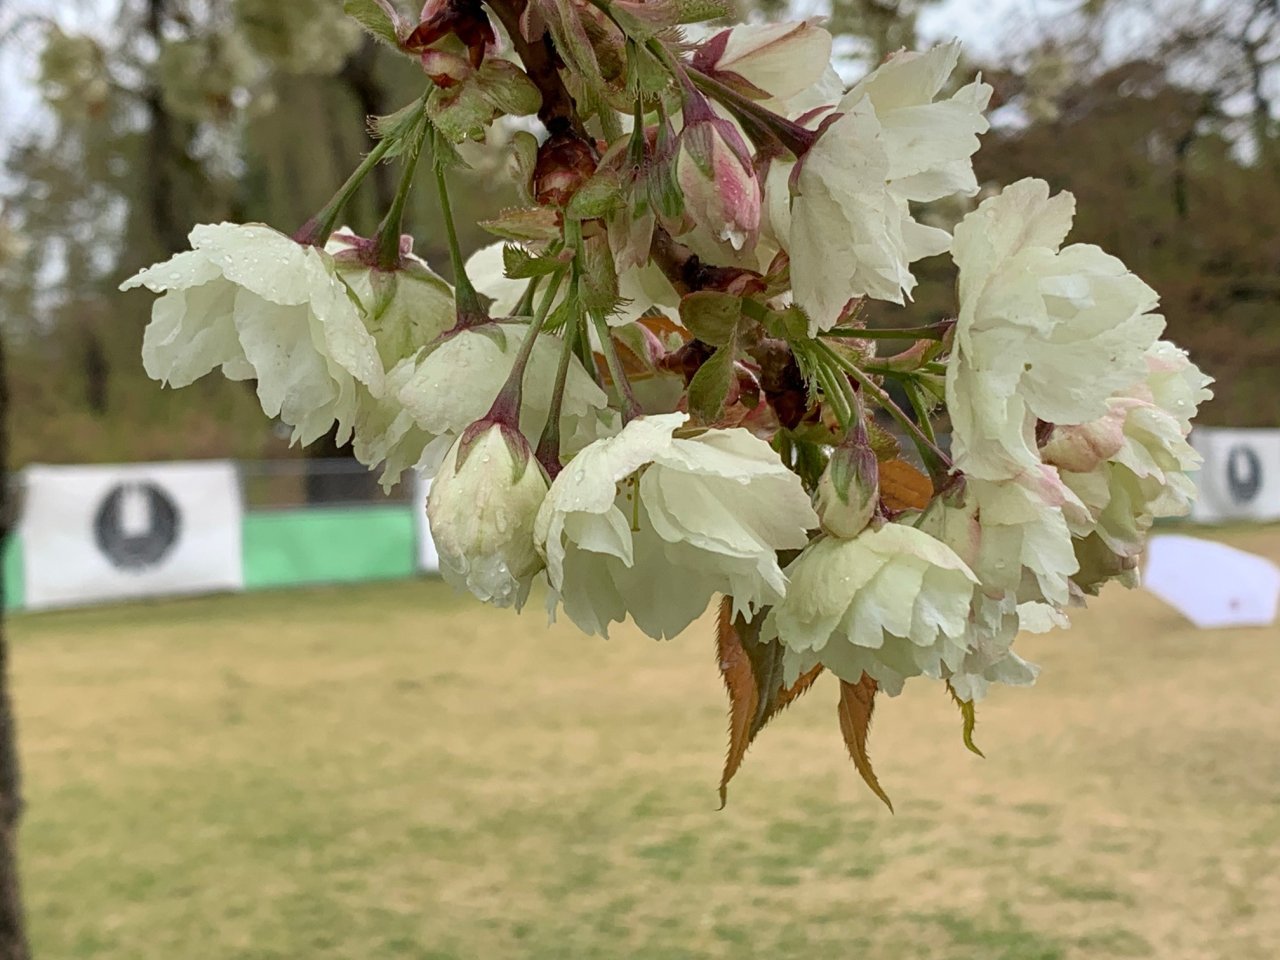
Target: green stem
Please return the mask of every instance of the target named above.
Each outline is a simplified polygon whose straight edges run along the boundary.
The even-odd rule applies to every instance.
[[[816,371],[825,396],[835,414],[842,432],[847,433],[852,423],[851,390],[847,380],[842,371],[825,362],[818,362]]]
[[[513,316],[525,316],[529,315],[533,309],[535,295],[541,279],[541,276],[534,276],[529,279],[525,290],[513,310]]]
[[[323,247],[336,226],[338,219],[346,205],[367,176],[382,159],[392,145],[388,139],[380,139],[321,211],[307,221],[293,236],[294,240],[302,244]]]
[[[563,276],[563,271],[559,271],[552,276],[551,282],[544,292],[507,378],[486,418],[499,421],[518,428],[523,392],[523,380],[536,340],[540,333],[547,317]]]
[[[904,383],[904,388],[911,403],[916,416],[916,420],[922,431],[931,443],[936,446],[936,437],[926,404],[925,404],[921,388],[915,381],[911,380]]]
[[[400,240],[404,211],[413,182],[427,129],[424,124],[409,146],[400,182],[391,206],[380,223],[374,236],[376,264],[381,270],[395,271],[401,264]]]
[[[798,159],[802,158],[819,138],[819,134],[787,119],[739,93],[712,77],[691,67],[687,75],[697,89],[713,98],[735,116],[759,148],[776,144]],[[651,41],[659,46],[661,42]]]
[[[580,314],[576,313],[565,331],[554,384],[548,419],[538,443],[535,455],[548,474],[553,480],[561,469],[560,454],[560,420],[569,368],[575,349],[575,342],[580,334]]]
[[[459,328],[485,322],[489,319],[487,311],[480,302],[479,297],[466,272],[452,212],[444,166],[440,161],[440,153],[437,149],[433,158],[438,194],[442,217],[445,225],[454,280],[456,310]]]
[[[937,324],[907,328],[834,328],[821,332],[818,336],[833,338],[883,339],[941,340],[946,334],[946,324]]]
[[[607,323],[603,315],[593,312],[591,318],[596,330],[611,378],[621,401],[623,424],[641,415],[642,411],[635,397],[630,383],[624,371]]]
[[[856,365],[833,350],[829,344],[819,341],[819,348],[861,386],[862,390],[891,415],[913,439],[937,486],[939,481],[945,481],[949,475],[951,460],[892,399],[887,393]]]

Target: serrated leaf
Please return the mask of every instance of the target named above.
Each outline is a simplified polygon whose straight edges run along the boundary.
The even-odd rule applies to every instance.
[[[871,765],[867,750],[867,742],[878,686],[876,681],[864,673],[857,684],[841,680],[838,710],[841,733],[855,767],[867,785],[885,804],[892,813],[894,807],[888,796],[880,785]]]
[[[678,13],[676,22],[682,24],[696,23],[716,19],[730,15],[733,10],[732,5],[724,0],[670,0],[677,9]]]
[[[517,188],[523,201],[532,205],[533,199],[531,188],[533,174],[536,164],[538,145],[537,139],[531,132],[521,130],[512,134],[510,146],[511,154],[510,163]]]
[[[501,238],[522,243],[534,243],[551,241],[560,237],[561,232],[558,212],[548,207],[526,207],[505,210],[496,217],[480,222],[480,226],[487,231]]]
[[[951,683],[947,680],[946,687],[948,692],[960,711],[963,723],[962,736],[965,746],[973,753],[985,759],[985,754],[976,746],[973,736],[976,725],[976,705],[971,701],[965,701],[960,699]]]
[[[371,36],[399,50],[400,37],[408,32],[409,25],[388,0],[344,0],[343,9],[345,13],[361,25]]]
[[[424,109],[422,100],[416,100],[389,115],[371,117],[369,121],[369,132],[377,139],[386,141],[389,145],[383,159],[391,159],[401,155],[408,147],[417,142],[417,137],[424,118]]]
[[[504,274],[510,279],[529,279],[536,276],[544,276],[555,272],[566,265],[555,256],[537,256],[518,246],[506,245],[503,249]]]
[[[689,383],[687,394],[689,413],[704,423],[714,423],[722,414],[733,382],[734,372],[734,343],[717,348],[710,358],[703,362]]]
[[[616,171],[608,170],[599,170],[574,192],[566,208],[566,215],[578,220],[586,220],[606,217],[624,203],[624,193],[622,181]]]
[[[618,274],[606,234],[602,233],[583,241],[578,262],[580,267],[580,294],[584,308],[593,316],[609,317],[618,309],[620,302],[618,287]]]
[[[809,325],[809,320],[803,309],[798,306],[792,305],[783,310],[777,311],[772,311],[765,323],[766,328],[773,336],[790,341],[806,338]]]
[[[727,800],[727,786],[740,767],[750,744],[770,719],[800,697],[811,687],[823,668],[819,665],[801,677],[788,689],[781,684],[783,647],[778,643],[759,643],[759,632],[764,620],[763,611],[750,621],[733,617],[732,599],[726,596],[721,602],[717,626],[717,648],[719,668],[730,700],[729,727],[729,744],[719,789],[722,810]]]
[[[881,496],[886,507],[893,511],[914,510],[924,510],[929,504],[934,494],[932,482],[928,477],[906,461],[896,459],[880,463],[879,477]]]
[[[521,116],[536,114],[541,106],[542,98],[537,87],[517,65],[505,59],[490,57],[485,60],[474,79],[479,91],[498,114]]]
[[[901,451],[900,444],[894,435],[880,426],[873,418],[869,418],[866,422],[871,448],[875,453],[878,460],[882,462],[899,458]]]
[[[687,294],[681,299],[679,310],[682,322],[696,337],[711,346],[720,347],[729,343],[734,337],[742,315],[742,299],[732,294],[708,290],[701,290]]]
[[[444,138],[455,145],[468,140],[483,140],[487,125],[494,119],[494,108],[474,82],[467,82],[448,88],[435,87],[427,99],[427,113],[435,127]]]

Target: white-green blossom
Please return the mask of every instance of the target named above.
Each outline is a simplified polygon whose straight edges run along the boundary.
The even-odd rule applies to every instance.
[[[396,394],[400,403],[409,413],[417,427],[429,438],[416,465],[427,477],[434,474],[449,447],[467,426],[485,416],[507,379],[529,327],[518,323],[491,323],[450,334],[426,350]],[[536,340],[523,379],[523,401],[520,413],[520,430],[531,446],[536,444],[549,417],[562,343],[560,338],[545,334]],[[569,451],[595,438],[600,413],[606,407],[607,397],[575,357],[570,363],[561,412],[561,434]]]
[[[1105,414],[1109,395],[1139,378],[1145,371],[1145,353],[1164,327],[1164,318],[1151,313],[1159,301],[1154,291],[1116,259],[1093,245],[1077,244],[1059,249],[1071,225],[1075,198],[1065,192],[1051,198],[1045,181],[1021,180],[980,205],[957,226],[952,251],[959,270],[960,305],[954,347],[948,362],[946,392],[956,466],[968,476],[989,480],[1008,480],[1037,468],[1041,461],[1035,438],[1037,420],[1058,425],[1084,424]]]
[[[906,678],[922,674],[939,678],[960,667],[967,652],[963,642],[977,578],[955,552],[930,535],[905,524],[889,523],[850,539],[826,537],[815,540],[785,569],[790,582],[785,598],[768,614],[761,637],[778,639],[785,647],[786,683],[790,683],[818,663],[849,682],[858,682],[865,671],[890,694],[899,693]]]
[[[197,225],[190,234],[192,249],[144,270],[122,284],[121,290],[141,286],[163,295],[155,302],[142,345],[143,366],[150,377],[180,388],[219,367],[229,380],[257,379],[257,393],[264,412],[293,427],[293,440],[306,445],[336,426],[339,444],[350,435],[361,386],[374,396],[382,396],[384,371],[373,336],[368,332],[328,253],[303,245],[262,224]]]
[[[731,594],[737,611],[750,611],[781,600],[787,584],[777,560],[777,550],[801,548],[817,520],[798,478],[785,468],[767,444],[741,429],[710,430],[685,438],[672,435],[688,418],[682,413],[633,419],[618,435],[588,445],[556,478],[537,518],[536,540],[547,562],[551,610],[559,603],[569,618],[585,632],[606,635],[609,625],[630,615],[640,629],[654,638],[674,637],[702,613],[715,593]]]
[[[496,606],[523,605],[534,576],[544,565],[534,546],[533,523],[549,487],[545,474],[520,434],[497,424],[484,425],[473,438],[468,430],[449,450],[430,488],[427,510],[433,542],[439,556],[441,573],[446,581]]]

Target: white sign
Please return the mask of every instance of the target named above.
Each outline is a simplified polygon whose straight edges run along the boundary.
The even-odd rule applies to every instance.
[[[30,466],[25,472],[25,497],[20,528],[23,544],[26,608],[46,608],[94,601],[243,589],[241,540],[242,503],[234,464],[220,461],[109,466]]]
[[[1280,604],[1280,568],[1268,559],[1212,541],[1179,535],[1162,535],[1151,538],[1142,579],[1144,587],[1177,609],[1197,626],[1203,628],[1234,626],[1268,626],[1275,622]]]
[[[418,563],[421,570],[433,573],[439,572],[439,558],[430,531],[426,508],[431,481],[415,473],[414,499],[415,525],[418,547]]]
[[[1192,519],[1207,523],[1235,520],[1269,521],[1280,519],[1280,430],[1260,429],[1198,428],[1191,433],[1190,441],[1205,461],[1200,471],[1194,475],[1198,490],[1198,497],[1192,512]]]

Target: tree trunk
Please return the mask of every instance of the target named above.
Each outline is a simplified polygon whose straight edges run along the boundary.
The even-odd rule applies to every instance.
[[[22,809],[21,788],[14,721],[8,683],[8,648],[4,634],[4,580],[0,576],[0,960],[28,960],[30,953],[26,935],[17,865],[17,828]],[[4,360],[3,339],[0,335],[0,552],[8,541],[13,524],[13,505],[8,467],[8,432],[9,401]]]

